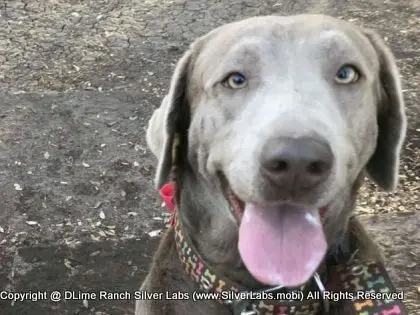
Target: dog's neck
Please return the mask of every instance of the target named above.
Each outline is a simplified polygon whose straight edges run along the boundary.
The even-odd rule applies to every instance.
[[[181,220],[184,232],[203,259],[212,267],[214,272],[222,277],[226,277],[238,284],[249,289],[259,289],[263,286],[253,278],[242,263],[238,249],[238,224],[231,213],[230,205],[226,200],[220,189],[199,178],[193,172],[185,171],[177,182],[177,186],[180,190],[178,196],[179,215]],[[346,233],[350,215],[355,206],[355,198],[362,178],[361,174],[349,192],[343,192],[346,196],[340,196],[337,203],[332,203],[325,218],[325,230],[327,239],[332,253],[341,242],[342,238]]]

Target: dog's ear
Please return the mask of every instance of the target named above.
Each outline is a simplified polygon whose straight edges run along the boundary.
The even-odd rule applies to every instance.
[[[158,165],[155,180],[155,186],[159,190],[168,179],[173,163],[173,156],[172,152],[176,135],[186,136],[188,131],[189,119],[189,107],[186,95],[189,67],[191,60],[192,53],[190,48],[178,62],[175,69],[172,77],[169,91],[163,100],[161,105],[153,114],[149,122],[146,137],[149,148],[158,159]]]
[[[378,135],[376,149],[369,161],[366,168],[368,173],[375,183],[385,190],[390,191],[394,190],[398,183],[399,163],[399,158],[406,132],[406,120],[404,104],[399,73],[395,60],[391,51],[385,44],[383,40],[374,32],[370,30],[364,30],[364,34],[369,40],[375,49],[378,56],[380,66],[378,75],[380,82],[380,93],[377,118],[378,130]]]

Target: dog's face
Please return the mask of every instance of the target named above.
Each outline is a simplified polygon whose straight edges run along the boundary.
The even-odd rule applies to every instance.
[[[226,207],[226,217],[239,225],[239,250],[244,263],[255,278],[263,283],[296,286],[306,281],[317,268],[332,240],[342,231],[350,214],[348,209],[339,204],[349,196],[354,183],[365,167],[376,182],[385,189],[391,189],[396,185],[399,153],[405,133],[405,118],[398,74],[392,55],[375,34],[357,28],[345,22],[322,16],[296,16],[292,17],[260,17],[222,26],[197,41],[178,64],[168,96],[151,121],[148,132],[148,143],[160,160],[157,181],[159,187],[166,178],[171,160],[174,133],[188,135],[188,161],[194,171],[207,182],[217,187],[230,203],[232,210]]]

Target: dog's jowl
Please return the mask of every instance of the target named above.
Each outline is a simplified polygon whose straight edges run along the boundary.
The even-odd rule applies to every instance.
[[[165,234],[155,255],[149,273],[140,290],[172,297],[164,299],[139,299],[136,303],[136,315],[260,314],[405,314],[404,307],[383,266],[379,250],[353,215],[358,190],[366,174],[382,189],[389,191],[396,187],[400,152],[405,134],[406,124],[399,75],[392,53],[376,33],[328,16],[318,15],[300,15],[288,17],[270,16],[252,18],[222,26],[196,40],[178,62],[167,95],[150,120],[147,133],[148,145],[158,160],[155,184],[174,213],[171,226]],[[372,290],[383,293],[371,296],[360,294]],[[341,299],[327,297],[343,294]]]

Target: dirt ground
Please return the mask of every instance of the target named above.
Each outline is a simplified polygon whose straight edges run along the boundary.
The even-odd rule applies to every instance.
[[[0,175],[0,290],[19,292],[53,291],[96,292],[100,290],[111,292],[133,292],[138,289],[158,240],[155,231],[163,227],[162,220],[165,216],[152,183],[155,161],[145,147],[144,129],[146,122],[166,91],[174,64],[187,46],[194,38],[223,23],[254,15],[312,12],[325,13],[375,29],[388,41],[398,60],[404,82],[404,92],[409,120],[408,139],[405,146],[400,186],[397,193],[384,194],[368,181],[362,192],[358,208],[359,214],[373,235],[384,248],[390,273],[399,290],[404,290],[406,302],[411,314],[420,314],[420,110],[419,106],[420,60],[420,0],[317,1],[303,0],[290,1],[216,0],[175,1],[138,0],[1,0],[0,5]],[[107,300],[64,298],[55,303],[47,299],[18,302],[0,300],[1,315],[16,314],[77,314],[114,315],[133,314],[134,299]]]

